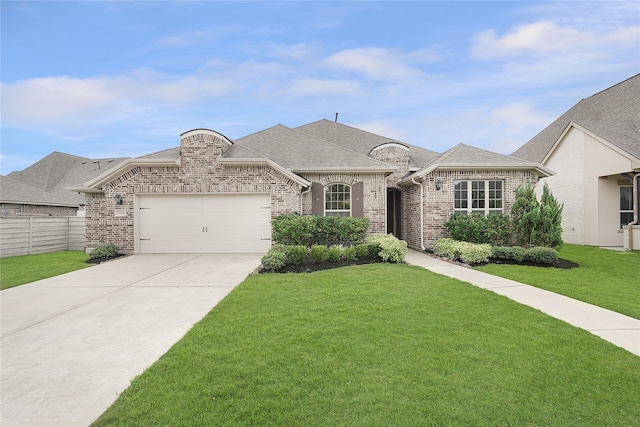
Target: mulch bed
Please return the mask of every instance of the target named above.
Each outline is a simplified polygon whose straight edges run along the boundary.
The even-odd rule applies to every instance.
[[[127,256],[128,255],[123,254],[119,254],[119,255],[112,257],[108,257],[91,259],[87,260],[86,263],[93,264],[99,264],[116,259]]]
[[[470,268],[470,267],[481,266],[489,264],[500,264],[532,266],[536,267],[551,268],[570,269],[579,267],[579,264],[569,260],[564,259],[560,259],[555,263],[550,265],[548,264],[542,264],[527,262],[519,262],[511,259],[489,258],[489,262],[470,265],[443,257],[436,255],[431,251],[426,251],[426,254],[443,261]]]
[[[379,263],[384,262],[381,260],[368,260],[364,261],[347,261],[327,262],[317,263],[307,262],[295,265],[288,265],[279,270],[275,271],[275,273],[298,273],[311,272],[348,266]],[[267,271],[260,269],[257,273],[270,273],[274,271]]]

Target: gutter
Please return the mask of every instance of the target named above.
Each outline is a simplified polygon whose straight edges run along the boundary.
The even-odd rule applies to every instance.
[[[628,249],[629,251],[633,250],[633,226],[638,224],[640,221],[639,215],[640,215],[639,209],[640,201],[639,186],[638,184],[640,176],[640,173],[633,176],[633,192],[635,200],[634,207],[634,221],[628,224],[628,236],[629,242]]]
[[[309,193],[312,189],[312,188],[310,185],[308,188],[300,193],[300,215],[303,215],[303,199],[305,194]]]
[[[420,187],[420,242],[421,248],[424,252],[426,249],[424,242],[424,193],[423,184],[416,181],[415,182],[415,178],[412,178],[412,182]]]

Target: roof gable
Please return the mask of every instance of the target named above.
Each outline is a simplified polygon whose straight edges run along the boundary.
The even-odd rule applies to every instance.
[[[574,122],[581,125],[604,138],[621,149],[636,157],[640,156],[640,90],[640,73],[624,81],[579,102],[511,155],[516,157],[537,162],[542,162],[556,143],[570,123]]]

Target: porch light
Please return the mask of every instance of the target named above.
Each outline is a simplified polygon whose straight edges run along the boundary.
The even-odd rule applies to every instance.
[[[438,179],[435,184],[435,187],[437,191],[440,191],[442,187],[442,180],[440,179]]]
[[[116,205],[121,205],[123,204],[123,200],[121,196],[121,195],[117,194],[119,195],[115,195],[114,200]]]

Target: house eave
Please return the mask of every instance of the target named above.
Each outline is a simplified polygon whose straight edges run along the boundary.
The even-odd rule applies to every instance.
[[[548,177],[556,174],[554,172],[540,164],[503,165],[494,165],[486,164],[482,165],[474,164],[473,165],[467,164],[440,164],[438,165],[433,165],[422,169],[410,175],[399,181],[398,185],[402,186],[412,184],[414,179],[420,179],[432,172],[436,170],[450,171],[455,170],[475,171],[482,170],[500,171],[511,170],[532,170],[540,177]]]
[[[100,193],[104,192],[102,187],[107,183],[112,181],[124,173],[138,166],[153,166],[158,167],[175,166],[179,166],[179,159],[150,159],[139,158],[135,159],[128,159],[99,175],[93,179],[81,185],[70,187],[64,187],[68,190],[80,193]]]
[[[271,160],[266,158],[219,158],[219,164],[225,166],[268,166],[276,170],[303,187],[310,187],[311,182]]]
[[[297,168],[293,170],[297,173],[348,173],[371,174],[378,174],[382,173],[388,175],[394,172],[398,168],[384,167],[353,167],[349,168],[341,167],[319,167],[317,168]]]

